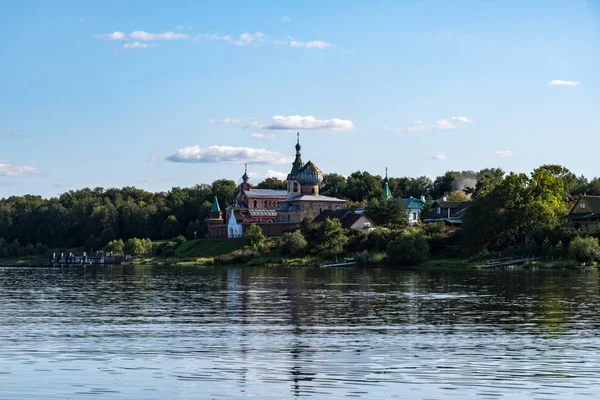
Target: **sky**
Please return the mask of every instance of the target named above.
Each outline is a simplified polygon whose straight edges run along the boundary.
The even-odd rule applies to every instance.
[[[133,186],[152,191],[165,191],[175,186],[187,187],[223,178],[239,181],[246,162],[253,184],[268,176],[286,177],[293,161],[296,132],[300,132],[303,161],[311,160],[325,173],[348,175],[357,170],[383,175],[387,166],[391,176],[438,176],[449,170],[478,170],[489,166],[527,174],[541,164],[562,164],[578,175],[600,176],[598,157],[600,141],[600,0],[486,1],[226,1],[4,1],[0,18],[0,197],[33,194],[49,197],[80,188]]]

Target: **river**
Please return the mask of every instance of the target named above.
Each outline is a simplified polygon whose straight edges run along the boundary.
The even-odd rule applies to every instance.
[[[174,268],[120,267],[0,268],[0,399],[282,399],[303,398],[330,399],[353,398],[376,399],[574,399],[594,397],[600,390],[600,275],[595,271],[539,271],[407,270],[344,268]]]

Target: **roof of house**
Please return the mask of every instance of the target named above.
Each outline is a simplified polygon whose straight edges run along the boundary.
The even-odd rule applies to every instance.
[[[338,208],[333,210],[329,209],[324,210],[313,219],[312,223],[319,223],[324,221],[328,218],[333,219],[337,219],[341,220],[345,218],[349,214],[355,214],[352,210],[348,208]]]
[[[403,198],[402,200],[404,204],[407,209],[422,209],[424,208],[426,204],[422,201],[421,200],[416,198],[411,197],[409,198]]]
[[[578,199],[570,211],[569,215],[578,214],[585,214],[585,215],[593,213],[600,213],[600,196],[595,196],[582,195]],[[585,203],[585,208],[579,208],[581,203]]]
[[[348,229],[352,227],[352,225],[362,217],[369,219],[370,222],[372,222],[369,217],[363,214],[359,214],[351,213],[353,214],[349,214],[341,220],[342,226],[344,228]]]
[[[254,209],[249,209],[249,215],[252,217],[276,217],[277,215],[277,211],[272,209],[258,209],[252,208]]]
[[[299,206],[287,203],[283,203],[279,209],[277,210],[280,211],[296,211],[300,210]]]
[[[246,193],[248,197],[277,197],[284,198],[288,195],[286,190],[262,189],[249,189],[244,192]]]
[[[347,202],[347,200],[331,197],[320,195],[299,195],[283,201],[284,202],[310,201],[314,201],[335,202]]]

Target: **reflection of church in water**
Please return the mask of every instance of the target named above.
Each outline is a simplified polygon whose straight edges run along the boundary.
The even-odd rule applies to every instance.
[[[210,237],[237,237],[242,236],[246,228],[252,224],[258,224],[266,236],[280,236],[283,232],[295,229],[302,220],[308,217],[312,220],[324,210],[329,210],[346,207],[346,200],[325,196],[319,194],[319,187],[323,179],[323,174],[319,168],[309,160],[305,165],[301,157],[301,147],[298,134],[295,159],[290,172],[287,177],[287,190],[255,189],[250,186],[247,170],[243,175],[239,193],[233,206],[228,207],[223,215],[215,198],[207,223]]]

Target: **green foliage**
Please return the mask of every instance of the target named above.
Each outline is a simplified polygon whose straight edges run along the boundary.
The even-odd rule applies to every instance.
[[[214,265],[225,265],[244,264],[249,262],[252,260],[258,255],[256,251],[246,249],[244,250],[236,250],[228,254],[221,255],[214,258]]]
[[[356,262],[361,265],[381,265],[386,263],[387,257],[386,253],[382,252],[373,252],[365,250],[355,253],[354,257]]]
[[[444,235],[446,230],[445,223],[441,221],[437,222],[425,223],[422,228],[426,236],[431,236],[429,237],[435,236]]]
[[[128,255],[139,256],[150,254],[152,251],[152,242],[149,238],[144,239],[132,238],[127,240],[124,244],[124,248],[123,249],[124,253]]]
[[[280,243],[280,249],[282,254],[292,256],[297,256],[302,254],[305,250],[308,244],[301,231],[300,230],[296,230],[292,232],[286,232],[281,236]]]
[[[366,214],[371,218],[376,225],[382,227],[391,227],[398,229],[408,226],[408,218],[404,204],[401,198],[397,198],[387,199],[383,197],[380,199],[373,199],[370,201],[366,210]]]
[[[175,215],[169,215],[164,221],[162,225],[162,235],[163,239],[170,239],[176,236],[180,231],[179,223]]]
[[[161,242],[163,243],[159,243],[155,246],[153,246],[152,251],[153,255],[157,256],[170,257],[174,257],[176,254],[176,249],[178,245],[176,242]]]
[[[174,243],[175,241],[176,246],[179,246],[187,241],[187,240],[184,235],[180,235],[174,238]]]
[[[577,237],[572,240],[569,246],[569,252],[570,256],[579,262],[584,263],[595,261],[599,259],[600,255],[600,245],[597,238],[592,237]]]
[[[189,240],[183,243],[176,248],[176,256],[182,258],[209,258],[229,253],[244,248],[247,242],[246,237],[241,238],[221,239],[207,239]]]
[[[346,178],[341,175],[334,173],[329,174],[325,174],[322,182],[320,188],[320,194],[327,196],[339,198],[344,198],[346,195]]]
[[[399,266],[411,266],[418,265],[426,261],[429,255],[429,246],[425,237],[421,231],[410,229],[405,231],[399,236],[393,240],[388,244],[386,253],[389,261],[392,265]]]
[[[459,202],[465,201],[469,201],[470,199],[465,193],[463,190],[457,190],[450,192],[447,196],[447,200],[450,201],[461,201]]]
[[[248,247],[253,250],[260,251],[264,247],[265,241],[265,237],[262,230],[259,226],[255,224],[251,224],[248,228],[245,234],[248,243]]]
[[[119,240],[111,240],[106,246],[105,244],[104,250],[107,251],[111,252],[114,254],[123,254],[124,247],[124,243],[122,239],[117,239]]]
[[[287,182],[279,179],[275,177],[270,177],[265,179],[257,185],[256,186],[257,189],[263,189],[282,190],[286,190],[287,188]]]
[[[561,225],[562,217],[567,211],[564,195],[564,189],[563,182],[544,169],[536,169],[529,178],[524,174],[509,173],[502,181],[498,182],[484,195],[479,196],[470,207],[464,219],[463,228],[465,235],[465,240],[472,252],[476,252],[489,249],[502,249],[511,246],[524,244],[526,236],[555,229]]]
[[[381,198],[383,194],[382,180],[381,176],[374,176],[367,172],[356,171],[347,178],[344,197],[354,201],[358,201],[366,199]]]
[[[348,242],[348,238],[339,220],[328,218],[320,224],[318,230],[318,235],[320,244],[318,249],[325,254],[331,256],[339,255],[344,251],[344,247]]]

